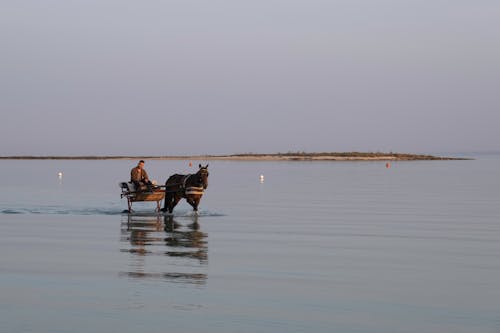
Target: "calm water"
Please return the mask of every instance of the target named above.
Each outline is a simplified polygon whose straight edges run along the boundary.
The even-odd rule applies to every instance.
[[[306,332],[468,332],[500,332],[500,156],[480,156],[474,161],[400,162],[387,169],[384,162],[210,162],[209,187],[201,203],[199,217],[193,216],[188,205],[182,202],[172,218],[153,214],[154,203],[134,204],[137,215],[121,214],[127,203],[119,195],[118,181],[126,180],[136,161],[0,161],[0,332]],[[170,174],[194,172],[187,161],[146,161],[146,168],[151,176],[162,183]],[[265,183],[259,183],[259,174],[265,175]]]

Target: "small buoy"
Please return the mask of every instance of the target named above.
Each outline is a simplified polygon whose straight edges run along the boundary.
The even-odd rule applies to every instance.
[[[63,173],[61,172],[58,173],[58,178],[62,178],[63,177]]]
[[[390,168],[391,166],[391,165],[388,161],[386,164],[386,168]]]
[[[189,167],[192,167],[192,162],[189,162]]]
[[[264,181],[264,175],[261,174],[260,177],[260,182],[263,183]]]

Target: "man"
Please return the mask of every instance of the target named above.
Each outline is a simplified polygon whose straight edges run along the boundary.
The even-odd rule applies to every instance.
[[[144,168],[144,164],[145,164],[144,160],[139,160],[138,165],[131,170],[131,182],[133,182],[136,188],[136,192],[141,191],[141,186],[146,185],[148,191],[152,191],[152,184],[145,169]]]

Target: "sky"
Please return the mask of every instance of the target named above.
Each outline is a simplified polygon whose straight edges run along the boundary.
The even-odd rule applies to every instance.
[[[500,151],[500,0],[145,0],[0,0],[0,155],[178,155],[246,153],[371,151],[420,153]]]

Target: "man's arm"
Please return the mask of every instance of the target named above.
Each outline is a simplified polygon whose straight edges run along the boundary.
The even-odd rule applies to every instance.
[[[146,170],[143,169],[142,171],[143,175],[143,180],[148,181],[149,181],[149,177],[146,171]]]

